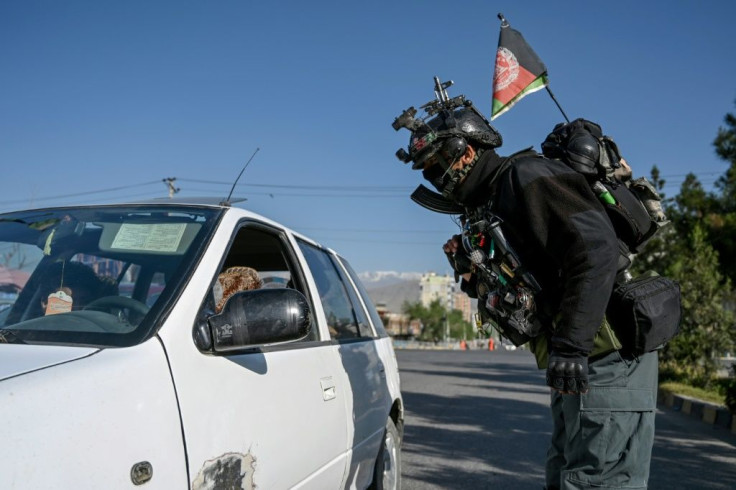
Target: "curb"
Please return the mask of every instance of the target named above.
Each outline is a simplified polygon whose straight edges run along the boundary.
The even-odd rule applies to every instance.
[[[675,411],[680,411],[707,424],[724,428],[731,431],[731,433],[736,434],[736,417],[724,406],[677,394],[664,390],[658,389],[658,404],[663,405]]]

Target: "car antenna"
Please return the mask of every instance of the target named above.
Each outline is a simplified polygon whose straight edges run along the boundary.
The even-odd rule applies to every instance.
[[[225,206],[230,206],[231,204],[230,200],[232,196],[234,190],[237,183],[247,167],[253,159],[260,148],[257,147],[254,152],[246,163],[236,179],[226,199],[221,202],[220,205]]]

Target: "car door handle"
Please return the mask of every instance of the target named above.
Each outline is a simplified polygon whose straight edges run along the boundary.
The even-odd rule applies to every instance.
[[[324,401],[328,401],[336,398],[336,388],[335,383],[332,377],[328,377],[320,379],[320,384],[322,389],[322,393]]]

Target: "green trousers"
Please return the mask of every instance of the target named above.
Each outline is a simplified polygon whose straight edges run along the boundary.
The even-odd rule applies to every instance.
[[[609,489],[646,489],[654,436],[654,424],[658,375],[658,356],[656,351],[645,354],[638,358],[615,351],[589,363],[589,392],[583,395],[562,395],[554,391],[551,396],[551,408],[554,424],[546,466],[546,484],[548,490]]]

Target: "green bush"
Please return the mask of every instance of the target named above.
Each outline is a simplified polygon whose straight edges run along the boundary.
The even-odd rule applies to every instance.
[[[733,414],[736,414],[736,377],[731,377],[726,381],[725,392],[725,401],[726,405]],[[732,365],[733,375],[736,376],[736,364]]]
[[[717,379],[711,371],[706,369],[701,365],[695,363],[691,364],[681,363],[675,360],[660,359],[659,372],[659,379],[660,383],[669,381],[684,384],[703,389],[713,389],[717,383]]]

